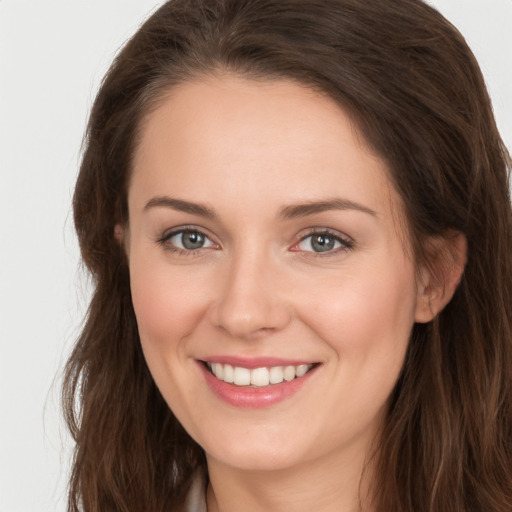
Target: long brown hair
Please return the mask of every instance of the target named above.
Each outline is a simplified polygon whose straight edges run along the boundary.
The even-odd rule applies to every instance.
[[[104,80],[93,107],[87,130],[83,158],[74,196],[74,218],[84,262],[94,278],[95,289],[84,327],[67,365],[63,393],[66,418],[76,443],[69,498],[69,511],[104,512],[163,511],[181,498],[190,475],[197,466],[205,470],[204,453],[179,425],[154,384],[142,354],[131,300],[127,260],[114,235],[115,223],[128,223],[127,194],[132,158],[144,118],[174,84],[223,70],[257,79],[290,78],[332,96],[352,116],[369,145],[388,163],[395,186],[402,198],[417,262],[428,261],[427,238],[460,231],[468,240],[468,259],[463,278],[451,302],[431,323],[414,325],[404,369],[392,394],[376,460],[376,510],[390,512],[456,512],[508,511],[512,510],[512,229],[508,181],[509,157],[497,131],[489,98],[476,61],[461,35],[437,11],[418,0],[172,0],[153,14],[120,52]]]

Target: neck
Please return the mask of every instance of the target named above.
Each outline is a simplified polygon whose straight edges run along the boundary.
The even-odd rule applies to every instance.
[[[369,495],[369,483],[371,479],[371,464],[367,464],[364,457],[355,453],[347,453],[340,459],[340,454],[332,453],[319,459],[308,461],[295,466],[282,469],[262,470],[244,470],[230,466],[207,456],[210,481],[207,494],[208,512],[237,512],[241,510],[250,510],[254,512],[284,512],[292,509],[296,512],[308,512],[319,510],[326,512],[372,512]]]

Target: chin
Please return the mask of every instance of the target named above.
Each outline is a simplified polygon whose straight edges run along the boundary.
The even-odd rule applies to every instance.
[[[287,469],[307,460],[307,451],[291,440],[297,441],[296,434],[288,432],[284,435],[279,436],[275,435],[270,440],[268,435],[261,435],[261,431],[256,435],[252,436],[246,432],[242,435],[228,434],[224,431],[215,439],[211,438],[206,442],[202,444],[208,459],[212,459],[228,466],[242,470],[253,471],[274,471]]]
[[[220,453],[216,450],[213,452],[206,452],[206,456],[208,460],[213,459],[227,466],[245,471],[279,471],[291,468],[299,463],[297,457],[287,453],[276,452],[259,448],[253,449],[249,448],[245,449]]]

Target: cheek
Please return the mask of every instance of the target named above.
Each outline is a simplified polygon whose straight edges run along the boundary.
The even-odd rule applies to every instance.
[[[137,319],[139,330],[143,343],[148,339],[153,343],[169,343],[185,337],[193,329],[201,315],[203,307],[201,293],[197,293],[193,280],[187,278],[186,273],[173,273],[168,265],[151,265],[144,262],[139,263],[136,259],[130,262],[130,271],[132,299]]]
[[[341,424],[346,426],[345,434],[350,435],[376,425],[381,421],[381,416],[402,369],[414,319],[415,288],[408,272],[392,272],[389,267],[386,273],[371,270],[352,279],[341,279],[329,286],[322,299],[302,309],[304,321],[331,349],[328,367],[330,393],[327,406],[335,420],[333,424],[333,437]]]
[[[132,297],[142,349],[149,369],[157,385],[168,404],[179,417],[188,417],[182,412],[191,409],[186,404],[186,395],[194,396],[194,387],[197,383],[187,381],[192,365],[187,348],[187,340],[199,322],[204,308],[200,293],[195,293],[196,288],[191,280],[183,276],[184,272],[173,272],[171,267],[164,262],[149,262],[149,259],[135,256],[130,259],[130,273]],[[182,385],[187,382],[187,393],[183,393]]]
[[[301,309],[306,322],[331,346],[341,361],[349,359],[368,366],[381,364],[386,371],[389,362],[395,369],[401,365],[414,321],[416,298],[413,267],[409,265],[387,265],[381,268],[377,267],[349,276],[345,276],[331,280],[328,287],[315,297],[304,302],[305,306]]]

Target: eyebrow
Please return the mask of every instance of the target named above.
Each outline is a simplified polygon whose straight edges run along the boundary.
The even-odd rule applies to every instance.
[[[144,210],[147,210],[154,207],[164,207],[187,213],[212,219],[217,218],[213,210],[203,205],[166,196],[159,196],[153,198],[145,205]]]
[[[377,217],[377,213],[371,209],[358,203],[349,200],[338,198],[322,201],[314,201],[293,205],[286,206],[280,210],[279,217],[285,220],[289,220],[316,214],[332,210],[355,210]],[[144,210],[156,207],[164,207],[191,214],[213,219],[217,217],[214,211],[210,208],[201,204],[187,201],[166,196],[158,196],[153,198],[145,205]]]
[[[332,210],[356,210],[370,215],[376,217],[378,216],[376,212],[365,206],[349,200],[339,198],[335,198],[330,200],[313,202],[307,202],[302,204],[292,205],[283,208],[280,212],[280,217],[286,220],[312,215]]]

